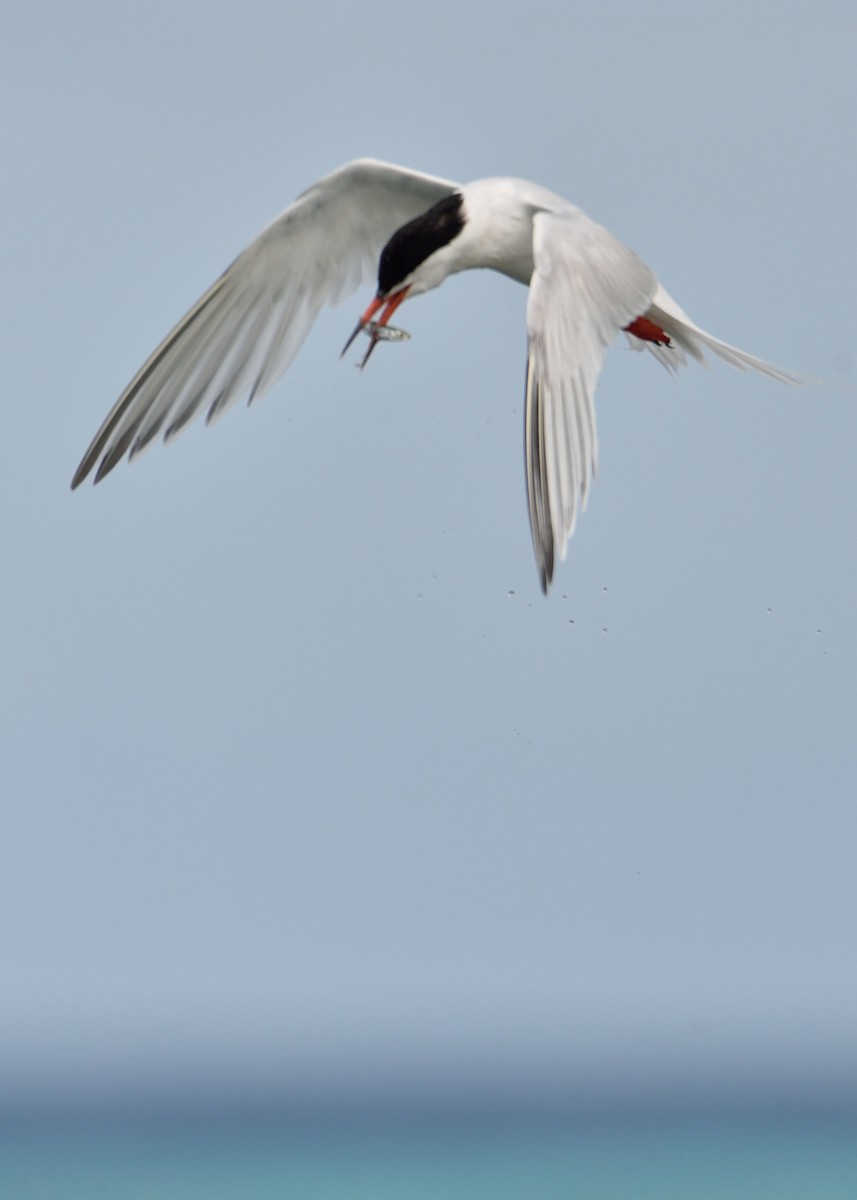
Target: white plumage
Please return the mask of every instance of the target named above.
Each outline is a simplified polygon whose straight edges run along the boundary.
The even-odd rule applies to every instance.
[[[487,179],[464,185],[365,158],[345,165],[309,188],[243,251],[152,354],[116,402],[84,455],[71,484],[76,488],[97,464],[96,483],[126,455],[133,458],[161,433],[167,442],[201,411],[211,420],[244,394],[251,400],[269,387],[289,366],[321,308],[345,298],[380,267],[378,295],[359,321],[355,335],[383,305],[382,326],[403,299],[439,286],[452,273],[487,266],[529,286],[527,313],[528,353],[525,406],[525,454],[530,521],[540,582],[545,592],[574,528],[577,511],[585,505],[598,460],[593,394],[606,348],[623,328],[636,348],[648,348],[666,368],[675,369],[690,356],[703,362],[706,348],[739,369],[754,369],[784,383],[801,383],[802,378],[727,344],[698,328],[659,285],[652,271],[630,250],[573,205],[536,184],[516,179]]]

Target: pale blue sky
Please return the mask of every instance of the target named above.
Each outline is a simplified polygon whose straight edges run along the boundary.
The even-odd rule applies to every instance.
[[[362,376],[338,354],[370,292],[321,318],[291,372],[262,402],[71,495],[72,470],[115,397],[164,333],[263,224],[318,176],[358,154],[381,157],[462,181],[500,172],[532,178],[575,201],[639,252],[703,327],[765,358],[855,387],[856,12],[852,3],[452,5],[146,4],[6,5],[1,45],[4,423],[0,486],[4,629],[0,707],[4,815],[0,854],[0,1099],[46,1089],[76,1095],[122,1086],[356,1089],[402,1078],[418,1091],[449,1083],[655,1091],[674,1087],[819,1094],[853,1086],[857,1064],[857,899],[855,789],[857,410],[854,392],[816,387],[795,391],[715,365],[676,377],[616,343],[598,389],[601,474],[549,600],[539,596],[526,519],[521,441],[525,290],[495,275],[468,275],[401,311],[411,342],[379,350]]]

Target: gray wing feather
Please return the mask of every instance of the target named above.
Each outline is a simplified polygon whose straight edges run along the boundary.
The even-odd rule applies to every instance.
[[[577,209],[570,207],[561,211],[537,213],[533,221],[533,271],[527,308],[528,352],[525,398],[525,453],[529,512],[533,543],[542,589],[547,592],[557,560],[564,558],[579,508],[584,509],[597,466],[597,438],[593,396],[605,349],[621,329],[648,308],[658,286],[652,271],[631,251]]]
[[[381,249],[394,231],[458,187],[452,182],[367,158],[345,165],[308,188],[246,248],[158,346],[117,400],[83,457],[71,484],[76,488],[97,464],[96,483],[126,455],[134,458],[162,432],[169,442],[204,408],[212,421],[244,394],[251,399],[265,391],[288,368],[322,307],[339,302],[375,271]]]

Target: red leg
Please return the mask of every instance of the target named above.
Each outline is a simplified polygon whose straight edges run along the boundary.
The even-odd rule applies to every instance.
[[[670,339],[666,332],[647,317],[641,315],[625,327],[625,331],[642,340],[652,342],[659,345],[671,345]]]

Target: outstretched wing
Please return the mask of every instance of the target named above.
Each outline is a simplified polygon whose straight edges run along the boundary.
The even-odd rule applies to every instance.
[[[252,241],[156,349],[123,392],[101,426],[74,475],[71,488],[77,487],[97,463],[96,483],[127,454],[131,459],[162,432],[167,442],[203,409],[210,421],[245,393],[251,400],[272,384],[289,366],[323,305],[339,302],[376,270],[379,253],[395,230],[458,188],[453,182],[363,158],[347,164],[314,184]]]
[[[527,309],[528,347],[525,410],[525,452],[530,523],[541,588],[547,592],[557,560],[565,557],[567,541],[573,532],[577,511],[585,506],[597,463],[597,438],[593,396],[605,349],[620,330],[648,309],[658,287],[654,274],[637,256],[579,210],[571,207],[559,211],[536,213],[533,222],[533,269]]]

